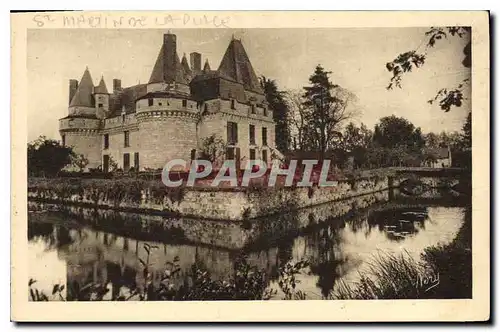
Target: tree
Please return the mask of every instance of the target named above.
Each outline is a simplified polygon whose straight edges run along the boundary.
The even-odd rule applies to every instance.
[[[306,119],[306,124],[304,132],[305,137],[310,138],[310,149],[320,152],[320,158],[323,158],[326,151],[333,148],[336,141],[341,137],[340,130],[342,123],[356,115],[352,107],[348,107],[355,101],[356,97],[350,92],[337,85],[332,83],[329,78],[330,72],[325,71],[321,65],[315,67],[315,72],[309,77],[310,86],[304,87],[305,92],[303,96],[304,100],[303,105],[307,108]]]
[[[469,112],[465,123],[462,128],[463,132],[463,136],[464,148],[469,150],[472,146],[472,125],[471,127],[472,116],[471,112]]]
[[[284,97],[284,92],[278,90],[277,83],[273,80],[267,79],[264,75],[260,79],[260,83],[266,97],[266,100],[273,112],[273,119],[276,124],[275,129],[275,137],[276,147],[279,151],[284,152],[288,151],[290,146],[289,116],[289,109]]]
[[[424,136],[425,144],[426,147],[429,148],[435,148],[439,147],[439,139],[438,135],[432,132],[430,132]]]
[[[439,40],[445,39],[449,36],[463,38],[470,38],[463,50],[464,56],[462,64],[465,68],[471,68],[471,54],[470,27],[460,27],[454,26],[452,27],[433,27],[425,33],[427,40],[425,48],[423,52],[419,52],[418,49],[399,54],[394,60],[386,64],[386,69],[393,75],[387,88],[389,90],[395,87],[401,88],[401,84],[404,73],[411,72],[413,68],[419,68],[424,65],[428,54],[428,50],[434,47]],[[451,88],[444,88],[439,90],[434,98],[427,101],[431,104],[438,102],[441,109],[448,113],[453,106],[460,107],[464,98],[463,90],[470,84],[470,79],[465,79],[455,87]]]
[[[75,167],[80,171],[78,172],[83,172],[89,163],[88,159],[82,154],[73,154],[72,159],[71,165]]]
[[[367,128],[365,124],[361,124],[358,128],[352,121],[345,127],[340,144],[342,149],[348,152],[350,152],[360,148],[367,148],[371,142],[373,134],[371,130]]]
[[[375,127],[373,139],[375,143],[382,147],[393,149],[400,147],[402,147],[414,150],[420,150],[424,145],[424,139],[420,127],[416,128],[412,123],[405,119],[392,115],[380,119],[378,124]]]
[[[60,142],[52,139],[48,139],[44,136],[41,136],[33,142],[28,143],[27,151],[28,155],[28,171],[31,176],[54,176],[66,166],[71,164],[74,153],[71,147],[66,147],[61,145]]]
[[[307,144],[305,143],[306,139],[304,134],[306,130],[306,124],[308,113],[307,114],[308,109],[304,105],[304,101],[302,92],[290,90],[286,94],[286,101],[288,106],[289,112],[289,121],[290,133],[292,144],[293,149],[298,150],[304,150]]]
[[[201,159],[207,160],[213,163],[218,160],[222,159],[226,152],[227,144],[221,137],[216,134],[211,134],[213,135],[207,137],[202,140],[202,147],[200,153]]]

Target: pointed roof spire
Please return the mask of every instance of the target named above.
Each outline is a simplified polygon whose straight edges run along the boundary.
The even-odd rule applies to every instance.
[[[160,49],[159,53],[149,80],[149,83],[158,83],[163,82],[170,83],[174,82],[186,84],[189,82],[190,69],[187,73],[183,66],[176,51],[176,36],[172,34],[166,34],[164,37],[164,41]],[[189,65],[186,66],[189,70]],[[187,58],[186,63],[187,65]]]
[[[109,94],[105,83],[102,75],[101,78],[100,82],[98,86],[94,88],[94,94]]]
[[[242,40],[232,39],[225,53],[218,69],[220,74],[244,85],[245,88],[256,92],[262,93],[262,88],[261,88],[257,77],[241,41]]]
[[[211,69],[207,58],[204,65],[203,72],[205,72],[206,73],[211,71]]]
[[[90,107],[94,107],[92,100],[92,95],[94,88],[93,81],[87,66],[86,68],[77,89],[70,103],[69,107],[77,106]]]
[[[186,73],[190,73],[191,71],[191,69],[190,69],[188,61],[185,53],[184,52],[181,62],[181,64],[183,68]]]

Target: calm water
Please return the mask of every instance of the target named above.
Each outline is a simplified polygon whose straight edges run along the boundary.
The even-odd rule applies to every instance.
[[[465,218],[465,208],[457,204],[440,204],[434,201],[426,200],[408,202],[390,199],[386,194],[374,198],[329,204],[294,213],[290,215],[265,219],[252,226],[236,226],[227,222],[219,222],[184,220],[168,220],[169,225],[176,224],[175,228],[160,231],[152,226],[159,222],[165,225],[166,219],[158,216],[152,222],[150,217],[120,215],[120,223],[106,214],[65,211],[55,211],[50,207],[29,208],[38,212],[29,212],[29,266],[30,276],[37,281],[37,288],[51,294],[53,284],[77,284],[81,286],[94,282],[107,284],[113,291],[109,294],[145,286],[145,281],[140,260],[146,261],[148,257],[144,243],[156,246],[149,255],[150,270],[155,281],[159,282],[165,270],[166,263],[178,257],[181,268],[180,280],[185,276],[196,261],[201,262],[208,270],[213,279],[227,279],[233,272],[234,260],[244,251],[248,263],[266,271],[269,277],[269,286],[278,290],[277,279],[279,266],[287,262],[307,260],[311,263],[299,277],[298,289],[303,290],[312,299],[321,299],[337,287],[340,278],[347,282],[358,280],[359,274],[379,252],[399,253],[406,251],[417,259],[426,247],[452,242]],[[294,221],[292,226],[279,229],[268,226],[281,224],[279,217]],[[283,296],[278,292],[276,300]]]

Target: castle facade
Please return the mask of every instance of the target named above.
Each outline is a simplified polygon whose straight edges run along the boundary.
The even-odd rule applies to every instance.
[[[244,168],[248,159],[260,159],[270,162],[272,154],[279,152],[275,150],[275,125],[272,112],[268,107],[264,93],[241,41],[233,38],[230,42],[217,70],[211,70],[208,60],[201,69],[201,53],[191,52],[189,63],[185,55],[180,59],[177,52],[176,35],[168,33],[163,36],[163,42],[148,83],[122,88],[120,79],[113,79],[113,90],[109,92],[102,77],[98,85],[94,86],[90,71],[86,69],[80,81],[69,80],[69,100],[68,115],[58,121],[63,145],[72,147],[76,153],[85,155],[89,162],[87,169],[100,167],[107,172],[113,162],[125,171],[130,170],[160,169],[171,159],[184,159],[188,164],[199,156],[205,139],[215,134],[226,142],[222,158],[235,160],[239,167]]]

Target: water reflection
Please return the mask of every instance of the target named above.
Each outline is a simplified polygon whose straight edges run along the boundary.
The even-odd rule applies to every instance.
[[[246,253],[249,264],[265,271],[269,278],[270,287],[277,289],[278,268],[289,261],[309,260],[310,266],[300,278],[299,289],[307,293],[309,298],[327,298],[331,291],[336,289],[339,279],[357,281],[359,273],[378,251],[397,253],[405,250],[418,259],[425,247],[449,243],[454,239],[464,219],[464,208],[455,206],[432,206],[427,200],[423,205],[416,202],[387,202],[387,192],[352,201],[348,200],[293,212],[288,214],[256,221],[250,225],[217,222],[213,225],[206,221],[200,227],[200,221],[164,220],[158,216],[153,220],[136,216],[129,219],[121,215],[108,218],[96,214],[89,220],[84,210],[77,210],[78,214],[65,212],[29,213],[28,237],[31,251],[36,254],[37,259],[47,262],[42,266],[34,265],[30,269],[50,292],[51,284],[61,282],[67,285],[69,300],[77,298],[82,288],[92,283],[104,285],[109,289],[109,298],[116,298],[119,294],[135,289],[144,289],[148,275],[144,275],[142,262],[146,262],[154,284],[159,284],[165,271],[176,260],[180,266],[180,273],[175,276],[178,285],[184,283],[195,263],[202,263],[214,279],[226,279],[234,273],[235,260],[242,252]],[[154,248],[148,254],[145,243]],[[278,292],[277,299],[283,295]],[[135,233],[130,231],[135,227]]]

